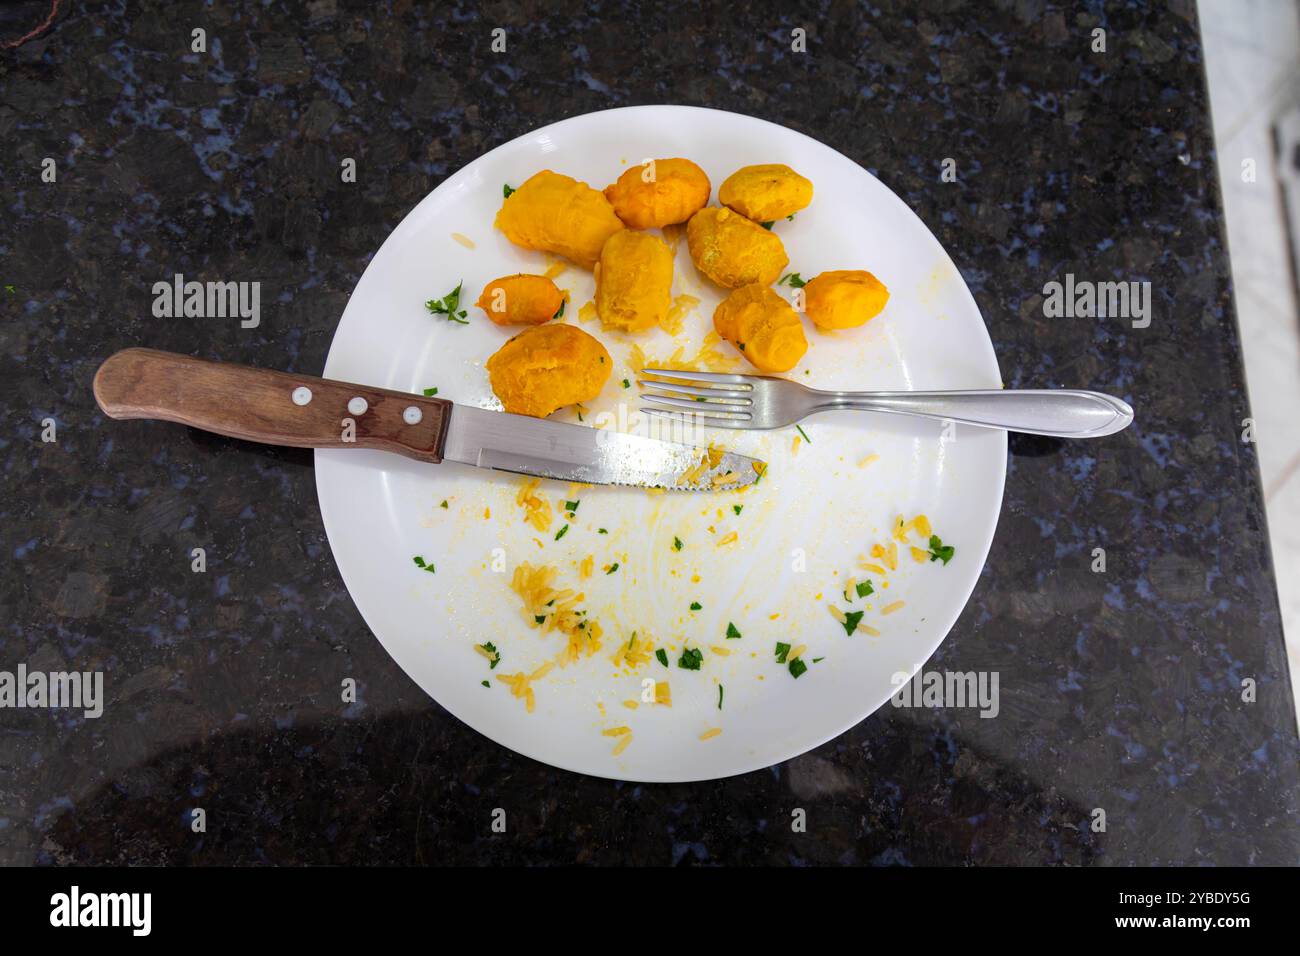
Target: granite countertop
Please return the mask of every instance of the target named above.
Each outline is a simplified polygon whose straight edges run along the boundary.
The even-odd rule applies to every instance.
[[[797,20],[787,4],[489,3],[480,7],[322,1],[266,4],[134,3],[126,13],[64,3],[48,32],[0,55],[0,252],[0,415],[0,668],[103,670],[108,706],[97,721],[69,711],[0,710],[0,863],[755,863],[1058,864],[1297,863],[1297,740],[1254,447],[1240,438],[1248,416],[1194,6],[1187,0],[1157,11],[1045,2],[823,4]],[[508,752],[459,723],[414,686],[368,631],[338,578],[318,513],[310,453],[251,446],[173,427],[106,421],[90,395],[96,365],[113,350],[137,344],[318,375],[348,294],[385,236],[430,188],[485,151],[545,123],[605,107],[665,101],[751,113],[812,135],[866,166],[910,204],[950,251],[984,313],[1007,385],[1091,387],[1124,396],[1140,410],[1136,427],[1100,444],[1013,438],[1000,528],[974,597],[929,668],[1001,672],[1001,713],[884,709],[816,751],[761,772],[703,785],[626,785],[555,770]],[[1042,286],[1067,274],[1152,282],[1154,319],[1144,330],[1120,320],[1044,318]],[[262,324],[153,317],[151,285],[175,274],[262,282]],[[16,37],[45,17],[45,2],[0,11],[0,33]],[[339,156],[358,156],[366,172],[353,187],[339,184]],[[357,677],[361,701],[341,709],[339,679]],[[207,548],[208,574],[190,573],[191,548]],[[191,833],[188,810],[206,807],[208,832]],[[958,159],[958,182],[938,182],[943,157]],[[489,51],[493,28],[507,30],[508,56]],[[791,808],[807,809],[808,833],[790,832]],[[509,835],[490,832],[495,807],[509,813]],[[792,28],[807,29],[808,53],[790,52]],[[209,53],[189,53],[194,28],[206,29]],[[1097,546],[1107,549],[1107,573],[1089,569]],[[41,182],[43,158],[56,159],[57,182]],[[1107,31],[1107,53],[1091,51],[1093,28]],[[57,443],[40,440],[45,418],[57,421]],[[1106,832],[1091,829],[1094,808],[1106,810]]]

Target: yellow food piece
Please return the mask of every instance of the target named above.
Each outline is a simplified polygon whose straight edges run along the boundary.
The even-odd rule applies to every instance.
[[[809,205],[813,195],[813,183],[784,164],[762,164],[743,167],[727,178],[719,189],[719,202],[755,222],[767,222],[788,217]]]
[[[673,256],[664,241],[648,233],[622,230],[607,240],[595,270],[595,304],[603,329],[634,332],[653,328],[665,321],[672,304]]]
[[[551,279],[541,275],[517,274],[496,279],[486,285],[476,303],[496,325],[539,325],[554,318],[564,301],[564,296]]]
[[[638,229],[655,228],[685,222],[707,203],[712,184],[702,169],[690,160],[672,158],[656,160],[629,168],[603,192],[619,217],[629,228]]]
[[[719,304],[714,314],[714,326],[719,335],[736,347],[753,366],[761,371],[784,372],[794,367],[807,350],[807,342],[801,321],[788,302],[774,291],[759,284],[750,284],[737,289]]]
[[[565,324],[548,324],[530,328],[509,339],[486,363],[492,389],[507,412],[543,418],[561,407],[593,399],[598,395],[612,371],[612,361],[606,349],[597,339],[574,326]]]
[[[593,267],[606,240],[624,226],[603,194],[584,183],[549,170],[542,170],[526,181],[505,200],[495,219],[495,224],[511,242],[526,248],[556,253],[588,269]]]
[[[692,260],[700,272],[721,286],[735,288],[752,283],[766,286],[776,281],[789,261],[780,237],[730,209],[709,207],[700,210],[690,219],[687,229],[688,246]]]
[[[851,328],[863,325],[883,310],[889,298],[889,291],[873,274],[861,270],[842,270],[822,273],[808,282],[804,288],[805,310],[809,318],[818,328],[826,330]]]

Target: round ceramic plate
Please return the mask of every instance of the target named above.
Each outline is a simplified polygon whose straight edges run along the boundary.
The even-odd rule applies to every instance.
[[[744,492],[674,493],[541,482],[556,518],[544,532],[523,522],[518,476],[449,463],[429,465],[369,451],[318,450],[316,470],[322,517],[343,579],[370,628],[401,667],[441,705],[491,740],[550,765],[600,776],[642,781],[686,781],[724,777],[784,761],[839,735],[888,701],[900,676],[916,672],[946,636],[972,591],[993,537],[1004,485],[1006,440],[1001,432],[862,413],[835,413],[772,432],[710,431],[704,439],[770,463],[762,482]],[[824,335],[806,324],[810,350],[788,377],[825,389],[999,388],[999,369],[978,308],[948,255],[911,209],[856,162],[806,136],[752,117],[681,106],[646,106],[588,114],[548,126],[492,150],[437,186],[394,230],[362,276],[339,324],[324,372],[332,378],[415,392],[430,388],[458,403],[498,409],[483,363],[515,330],[495,327],[472,303],[490,279],[519,272],[544,272],[558,261],[514,246],[492,227],[506,184],[517,186],[540,169],[553,169],[601,188],[646,158],[682,156],[699,163],[716,187],[736,168],[757,163],[787,163],[815,183],[812,206],[774,225],[795,271],[808,278],[828,269],[868,269],[892,292],[886,310],[862,328]],[[587,426],[637,429],[636,345],[650,361],[715,354],[750,372],[732,347],[707,340],[722,291],[695,272],[681,235],[678,245],[673,293],[700,299],[675,338],[660,330],[634,338],[606,332],[580,308],[593,297],[592,274],[570,264],[554,280],[571,295],[563,317],[604,341],[616,366],[600,397],[580,412]],[[602,650],[536,680],[534,712],[498,676],[533,672],[558,654],[566,639],[533,628],[509,582],[519,563],[554,567],[557,585],[582,591],[583,606],[604,631]],[[913,531],[901,542],[892,533],[899,516],[923,515],[955,555],[947,565],[911,551],[929,544]],[[610,657],[635,632],[666,652],[667,668],[654,657],[638,667],[617,666]],[[423,307],[462,283],[468,325],[448,321]],[[808,669],[797,677],[777,658],[777,643],[792,645]],[[670,682],[671,706],[646,702],[647,679]],[[829,606],[863,615],[851,637]],[[874,593],[845,600],[848,582],[871,582]],[[698,671],[678,666],[687,647],[704,655]],[[500,651],[496,670],[474,647],[487,641]],[[577,423],[579,411],[569,407],[552,417]],[[580,503],[572,520],[561,512],[574,499]]]

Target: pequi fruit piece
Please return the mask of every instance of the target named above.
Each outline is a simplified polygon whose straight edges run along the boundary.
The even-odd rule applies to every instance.
[[[808,348],[802,324],[797,314],[786,300],[770,288],[757,284],[749,284],[735,290],[714,310],[714,328],[722,338],[734,345],[755,368],[768,372],[785,372],[794,367]]]
[[[603,194],[584,183],[549,170],[542,170],[526,181],[505,200],[495,219],[495,224],[511,242],[526,248],[556,253],[588,269],[593,267],[608,236],[623,228],[623,224]]]
[[[648,233],[623,230],[613,235],[605,244],[595,271],[595,307],[604,329],[635,332],[652,328],[663,322],[672,304],[673,255],[668,246],[660,239]]]
[[[870,272],[859,270],[827,271],[808,281],[803,290],[805,299],[804,309],[809,318],[820,330],[844,329],[861,326],[881,312],[889,299],[888,289]]]
[[[558,323],[538,326],[524,330],[506,342],[486,363],[492,389],[507,412],[543,418],[564,406],[593,399],[598,395],[612,371],[612,361],[605,347],[594,337],[571,325]]]
[[[686,222],[707,203],[712,185],[702,169],[690,160],[672,158],[655,160],[629,168],[603,192],[619,217],[629,228],[644,229]]]
[[[788,217],[809,205],[813,195],[813,183],[784,164],[767,164],[742,167],[727,178],[719,189],[719,202],[755,222],[769,222]]]
[[[688,247],[694,264],[699,271],[718,284],[728,288],[735,288],[752,283],[767,286],[775,282],[789,261],[779,236],[729,209],[708,206],[692,216],[687,228]]]
[[[539,275],[519,274],[495,279],[485,287],[476,303],[496,325],[540,325],[556,317],[564,301],[564,295],[548,277]]]

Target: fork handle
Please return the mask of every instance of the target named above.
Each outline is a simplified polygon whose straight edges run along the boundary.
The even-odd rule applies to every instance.
[[[918,392],[818,392],[817,411],[851,409],[909,415],[1019,432],[1065,438],[1090,438],[1113,434],[1128,426],[1133,420],[1133,409],[1120,399],[1094,391],[1054,389],[1050,390],[965,390]]]

